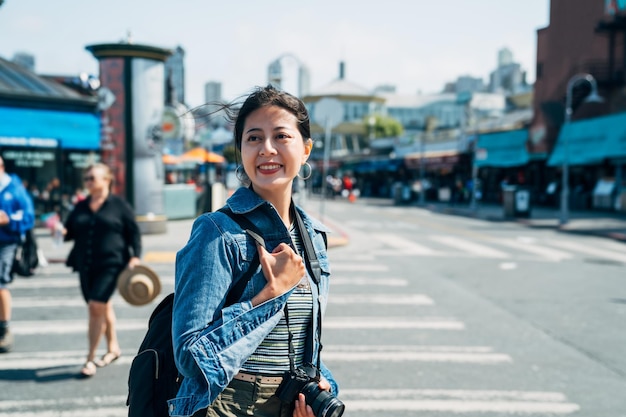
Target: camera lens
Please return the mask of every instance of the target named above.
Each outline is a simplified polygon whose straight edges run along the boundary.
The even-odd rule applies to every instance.
[[[310,382],[304,386],[301,392],[305,395],[306,402],[311,406],[316,417],[340,417],[343,415],[345,407],[343,403],[328,391],[321,390],[316,382]]]

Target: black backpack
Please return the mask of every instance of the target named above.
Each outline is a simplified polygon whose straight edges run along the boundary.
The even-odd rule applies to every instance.
[[[32,228],[25,233],[25,238],[18,246],[15,253],[11,271],[12,274],[16,274],[23,277],[30,277],[35,274],[35,270],[38,266],[39,262],[38,253],[37,255],[38,248]]]
[[[129,408],[128,417],[168,417],[168,411],[167,400],[175,397],[182,381],[183,376],[177,370],[174,359],[171,328],[174,293],[171,293],[162,300],[151,314],[148,323],[148,330],[130,367],[128,382],[128,395],[126,404]],[[259,258],[257,252],[248,270],[230,291],[227,297],[226,305],[232,305],[240,299],[247,283],[259,266]],[[248,229],[260,235],[258,229],[247,219],[242,215],[236,214],[225,208],[218,210],[228,215],[244,229]]]

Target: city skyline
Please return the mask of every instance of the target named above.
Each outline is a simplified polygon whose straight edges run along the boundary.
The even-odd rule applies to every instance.
[[[76,5],[67,0],[52,3],[41,1],[21,2],[8,0],[0,9],[0,38],[12,41],[0,43],[0,56],[11,60],[16,53],[31,53],[35,58],[35,72],[42,74],[97,74],[97,61],[85,48],[88,44],[115,43],[127,39],[129,31],[133,43],[151,45],[173,49],[179,46],[185,50],[186,100],[191,107],[204,104],[204,85],[211,81],[221,82],[225,100],[236,99],[255,86],[267,84],[267,67],[283,54],[292,54],[310,69],[312,92],[338,78],[339,61],[345,62],[347,79],[372,91],[379,85],[394,85],[399,94],[436,93],[461,76],[479,77],[488,82],[489,73],[496,68],[498,51],[507,47],[527,74],[528,83],[535,80],[536,30],[548,25],[549,0],[534,0],[504,4],[487,0],[468,2],[457,0],[442,3],[421,1],[411,4],[393,0],[386,2],[382,11],[378,2],[340,2],[320,1],[313,5],[296,5],[280,0],[271,0],[262,4],[214,4],[193,0],[185,1],[174,7],[168,2],[147,2],[142,0],[131,3],[113,0],[100,10],[89,10],[89,19],[66,13]]]

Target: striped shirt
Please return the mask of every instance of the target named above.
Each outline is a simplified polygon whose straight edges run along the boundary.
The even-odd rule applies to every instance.
[[[312,312],[313,302],[311,289],[307,275],[305,275],[288,299],[287,303],[289,322],[289,329],[284,316],[270,333],[247,360],[242,367],[242,371],[255,373],[270,374],[282,373],[289,370],[288,343],[288,335],[290,330],[293,336],[293,344],[295,352],[295,367],[302,366],[307,335],[312,322]],[[290,229],[291,238],[299,254],[303,254],[303,245],[297,228],[292,225]]]

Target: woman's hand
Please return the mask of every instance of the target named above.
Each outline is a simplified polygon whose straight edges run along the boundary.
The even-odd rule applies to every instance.
[[[140,258],[136,257],[131,257],[128,264],[128,269],[132,269],[131,270],[136,266],[140,264],[141,262]]]
[[[268,300],[281,295],[293,288],[305,275],[305,267],[302,258],[287,244],[281,243],[270,254],[262,245],[257,244],[260,262],[267,284],[252,300],[252,305],[258,305]]]
[[[7,225],[10,221],[10,219],[6,212],[2,210],[0,210],[0,226],[2,226]]]
[[[307,405],[306,403],[304,394],[299,393],[297,398],[295,402],[293,417],[315,417],[311,406]],[[320,389],[326,391],[330,391],[331,387],[329,383],[326,379],[322,377],[318,385]]]

